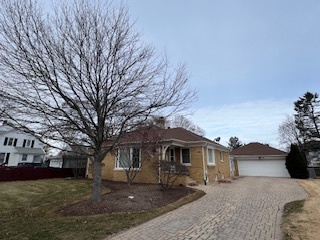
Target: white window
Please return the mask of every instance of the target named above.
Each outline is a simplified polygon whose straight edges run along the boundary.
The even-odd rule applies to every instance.
[[[32,141],[28,139],[24,139],[23,142],[22,147],[29,147],[33,148],[34,147],[34,143],[35,143],[33,139]]]
[[[181,150],[181,154],[182,164],[191,164],[190,152],[189,148],[182,148]]]
[[[17,142],[18,139],[16,138],[10,138],[6,137],[4,140],[4,144],[6,147],[6,145],[11,146],[14,145],[12,146],[16,146]]]
[[[27,156],[28,155],[24,154],[22,156],[22,161],[27,161]]]
[[[223,162],[224,162],[223,153],[224,152],[220,151],[220,161]]]
[[[131,168],[136,169],[140,168],[141,158],[141,153],[139,148],[119,148],[117,152],[116,164],[116,168],[127,169]]]
[[[8,142],[8,146],[12,146],[13,144],[13,138],[9,138]]]
[[[208,165],[214,166],[215,164],[214,153],[214,149],[208,148],[207,151],[207,157],[208,155],[207,159]]]

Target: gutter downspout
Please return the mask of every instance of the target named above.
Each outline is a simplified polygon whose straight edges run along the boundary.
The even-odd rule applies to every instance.
[[[203,167],[204,184],[206,185],[207,183],[207,176],[205,167],[205,163],[204,150],[204,146],[202,146],[202,153]],[[207,147],[207,144],[206,145]]]

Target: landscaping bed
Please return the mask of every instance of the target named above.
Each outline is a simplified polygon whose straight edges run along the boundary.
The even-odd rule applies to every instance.
[[[111,190],[102,196],[102,203],[93,203],[90,198],[59,210],[59,213],[64,216],[75,216],[88,215],[103,214],[121,212],[126,212],[149,211],[165,206],[193,193],[196,191],[195,189],[179,186],[173,188],[166,191],[161,191],[158,185],[154,184],[134,184],[130,186],[123,182],[104,181],[104,186]]]

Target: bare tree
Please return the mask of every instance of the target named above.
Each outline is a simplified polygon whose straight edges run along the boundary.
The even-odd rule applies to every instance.
[[[181,163],[163,160],[159,160],[154,163],[154,168],[156,173],[159,180],[159,186],[161,190],[167,190],[173,187],[174,182],[181,176],[184,175],[189,175],[189,171],[187,167]]]
[[[170,121],[170,126],[173,127],[181,127],[186,129],[192,132],[201,136],[203,136],[205,135],[205,131],[200,127],[184,116],[180,115],[176,114],[178,115],[175,115],[172,121]]]
[[[0,92],[3,101],[11,104],[10,108],[4,109],[3,117],[12,126],[38,137],[52,145],[63,142],[72,145],[81,145],[90,149],[90,156],[93,161],[93,202],[101,202],[101,163],[107,153],[113,149],[113,145],[105,147],[104,141],[113,136],[121,137],[124,132],[135,128],[148,119],[149,115],[161,115],[166,116],[180,110],[185,110],[195,98],[195,92],[189,89],[187,72],[184,65],[171,70],[167,59],[159,57],[153,46],[143,43],[130,20],[125,6],[116,8],[109,4],[103,4],[98,1],[71,1],[55,6],[55,13],[45,13],[35,0],[2,0],[1,4],[0,29],[0,67],[1,71]]]
[[[154,159],[158,160],[159,156],[160,142],[163,138],[163,135],[165,130],[159,127],[154,125],[141,127],[129,133],[124,134],[119,140],[115,146],[115,151],[117,168],[122,168],[125,172],[128,186],[130,186],[135,178],[140,172],[145,162],[154,160]]]
[[[296,126],[295,122],[295,118],[296,117],[287,115],[287,117],[286,118],[278,128],[278,132],[279,136],[280,144],[286,147],[287,150],[290,150],[290,147],[293,143],[293,145],[297,145],[301,147],[303,143],[303,141],[300,136],[300,133]]]

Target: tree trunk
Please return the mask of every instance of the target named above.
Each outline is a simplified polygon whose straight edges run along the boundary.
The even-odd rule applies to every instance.
[[[102,166],[101,161],[100,161],[96,159],[93,162],[93,184],[92,201],[96,203],[102,202],[101,201],[101,195],[102,177],[101,179]]]

